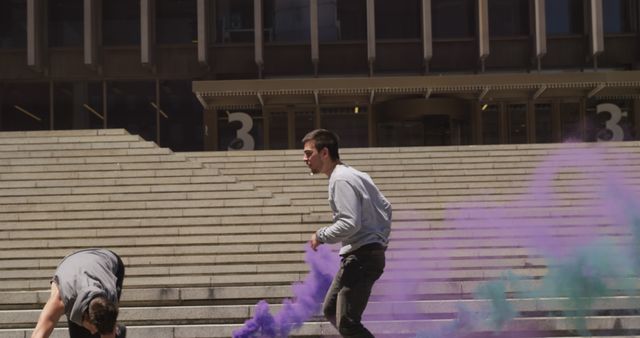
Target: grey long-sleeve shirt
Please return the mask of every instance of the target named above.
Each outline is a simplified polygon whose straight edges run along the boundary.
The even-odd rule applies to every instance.
[[[341,255],[354,251],[364,245],[372,243],[379,243],[386,246],[388,243],[391,226],[392,209],[390,204],[367,174],[343,164],[338,164],[334,169],[329,179],[328,191],[329,195],[328,199],[333,213],[333,224],[319,229],[316,233],[317,239],[324,243],[335,243],[342,242]]]

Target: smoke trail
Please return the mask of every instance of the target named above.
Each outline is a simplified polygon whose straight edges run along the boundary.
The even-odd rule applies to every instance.
[[[269,311],[269,304],[264,300],[257,303],[254,317],[246,321],[243,327],[233,332],[233,338],[283,338],[288,336],[291,331],[297,329],[307,320],[319,311],[320,306],[336,272],[338,267],[337,257],[327,245],[321,245],[315,252],[306,244],[305,262],[310,266],[310,271],[303,282],[292,285],[294,296],[293,300],[288,299],[284,300],[282,308],[277,315],[272,316]]]

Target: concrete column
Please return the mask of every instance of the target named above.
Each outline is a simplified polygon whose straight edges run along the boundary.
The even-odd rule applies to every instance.
[[[429,73],[429,65],[431,60],[433,56],[433,46],[432,23],[431,0],[422,0],[422,35],[423,53],[423,57],[425,69],[425,73]]]
[[[84,21],[83,26],[84,30],[83,43],[84,64],[93,68],[98,67],[98,49],[101,44],[101,24],[102,0],[84,0],[83,7],[83,17]]]
[[[367,25],[367,51],[369,67],[369,75],[372,76],[373,74],[373,67],[376,57],[376,44],[375,21],[375,4],[374,0],[367,0],[366,3]]]
[[[45,31],[44,27],[46,27],[45,4],[42,0],[27,0],[27,10],[26,14],[27,18],[27,65],[36,70],[41,71],[43,67],[43,57],[45,53]]]
[[[255,62],[258,68],[259,78],[262,78],[262,73],[264,66],[263,47],[264,43],[263,34],[264,30],[263,25],[263,11],[262,0],[254,0],[254,42],[255,48],[254,52],[255,56]]]
[[[591,15],[590,31],[591,37],[591,53],[593,58],[594,64],[594,68],[597,69],[597,59],[598,55],[604,52],[604,43],[603,20],[603,5],[602,0],[590,0],[591,11],[590,9]]]
[[[478,0],[478,34],[479,58],[481,65],[481,71],[484,72],[484,64],[485,58],[489,56],[490,52],[489,31],[489,21],[488,4],[488,0]]]
[[[141,61],[143,65],[152,66],[155,62],[154,48],[155,46],[155,0],[140,0],[141,8],[140,17],[141,27]]]
[[[209,9],[210,2],[207,0],[197,0],[197,46],[198,62],[203,65],[209,65],[209,51],[208,47],[210,39],[210,34],[209,34],[211,25],[210,22],[210,7]]]
[[[535,39],[535,57],[537,61],[537,67],[540,72],[541,68],[541,61],[542,57],[546,54],[547,50],[547,45],[546,38],[547,40],[546,27],[545,0],[534,0]]]

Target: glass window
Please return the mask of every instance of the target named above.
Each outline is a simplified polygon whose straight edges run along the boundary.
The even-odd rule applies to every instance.
[[[156,26],[156,30],[157,42],[161,44],[181,44],[192,43],[197,40],[197,17],[196,0],[158,0],[156,3],[156,13],[157,17]]]
[[[254,11],[253,0],[219,0],[215,2],[216,26],[216,43],[241,42],[249,42],[253,43],[254,39]],[[265,33],[264,41],[268,41],[268,37]]]
[[[143,82],[116,82],[108,83],[107,88],[107,108],[108,106],[107,125],[110,128],[123,128],[127,130],[132,134],[139,135],[149,141],[157,141],[157,137],[156,132],[157,128],[156,110],[153,106],[155,103],[155,83],[150,81]]]
[[[489,23],[490,35],[493,37],[520,36],[527,36],[529,33],[529,0],[489,0]]]
[[[586,123],[585,140],[593,142],[598,141],[627,140],[635,140],[635,134],[632,109],[633,105],[633,101],[629,100],[606,100],[596,101],[589,103],[585,115]]]
[[[83,42],[83,0],[57,0],[48,2],[49,17],[48,22],[49,27],[48,34],[49,46],[53,47],[76,46],[81,46]]]
[[[33,130],[46,130],[50,129],[50,116],[49,83],[17,83],[15,84],[7,84],[0,88],[2,96],[1,103],[0,129],[4,131]]]
[[[580,103],[561,103],[559,108],[560,110],[561,135],[562,141],[577,141],[581,140],[580,127],[580,116],[579,111]]]
[[[624,33],[635,32],[638,20],[638,10],[639,2],[636,0],[603,0],[603,28],[605,33]]]
[[[506,108],[509,123],[508,126],[509,129],[508,138],[509,136],[508,143],[513,144],[527,144],[527,104],[508,104]]]
[[[483,144],[500,144],[500,113],[498,105],[483,105],[481,113],[482,123],[482,139]]]
[[[309,1],[292,0],[264,0],[263,3],[263,21],[264,27],[267,33],[264,37],[264,41],[293,42],[308,42],[310,39],[310,5]]]
[[[355,147],[368,147],[368,115],[365,107],[359,107],[358,113],[354,113],[354,107],[342,107],[340,108],[321,108],[321,122],[322,128],[330,130],[338,134],[340,138],[340,148]]]
[[[421,146],[425,145],[425,127],[423,121],[391,121],[387,122],[380,122],[377,126],[377,145],[384,147],[398,147]]]
[[[54,83],[54,129],[99,129],[103,128],[103,112],[102,83],[98,82],[87,83],[81,82],[73,83]]]
[[[264,125],[262,112],[258,110],[248,109],[240,110],[222,110],[218,111],[218,138],[219,150],[257,150],[264,149]]]
[[[109,0],[107,1],[102,1],[103,7],[103,42],[106,46],[129,45],[139,45],[140,41],[140,0]]]
[[[549,143],[553,142],[552,104],[535,104],[535,115],[536,143]]]
[[[401,1],[389,0],[375,0],[375,19],[376,39],[415,39],[420,37],[421,21],[421,8],[419,0],[405,0]]]
[[[366,0],[342,0],[326,1],[320,0],[318,3],[319,41],[326,41],[349,40],[366,40],[367,21],[366,14]]]
[[[269,149],[288,149],[288,112],[270,112],[269,115]]]
[[[294,148],[297,146],[302,145],[301,141],[306,134],[311,131],[315,129],[315,112],[297,111],[294,114],[294,121],[295,125],[294,132]]]
[[[473,0],[432,0],[432,23],[433,37],[436,39],[459,38],[465,38],[474,37],[475,33],[476,20],[475,15],[475,8],[476,2]]]
[[[174,151],[193,151],[202,150],[204,146],[203,108],[192,91],[192,82],[189,80],[173,80],[169,81],[161,81],[160,86],[160,107],[166,116],[161,115],[160,120],[160,142],[161,146],[170,148]]]
[[[545,4],[546,22],[546,27],[548,35],[578,34],[582,34],[584,31],[584,8],[582,0],[546,0]]]
[[[26,45],[26,0],[2,0],[0,3],[0,48],[24,48]]]

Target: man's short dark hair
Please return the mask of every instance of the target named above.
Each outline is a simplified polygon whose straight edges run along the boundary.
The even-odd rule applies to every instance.
[[[113,332],[117,320],[118,312],[118,306],[104,297],[100,296],[92,299],[89,305],[88,312],[88,321],[97,327],[96,328],[100,334],[108,334]]]
[[[335,161],[339,161],[339,137],[334,133],[328,130],[324,129],[316,129],[306,134],[302,141],[303,144],[311,140],[315,141],[315,147],[318,152],[324,148],[328,149],[330,157]]]

